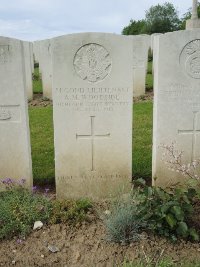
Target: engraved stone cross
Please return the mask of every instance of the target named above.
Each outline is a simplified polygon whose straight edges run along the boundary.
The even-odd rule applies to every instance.
[[[86,134],[84,135],[80,135],[76,134],[76,139],[87,139],[91,140],[91,154],[92,160],[91,167],[91,171],[94,171],[95,170],[94,161],[94,157],[95,153],[94,144],[95,139],[99,139],[106,138],[110,137],[110,133],[102,135],[99,135],[95,134],[94,129],[95,128],[94,125],[95,116],[91,116],[90,119],[91,117],[91,133],[87,135]]]
[[[200,134],[200,129],[197,129],[197,113],[199,112],[193,112],[194,115],[193,120],[193,129],[189,130],[178,130],[179,135],[180,134],[186,134],[184,135],[191,134],[192,134],[192,153],[191,160],[192,162],[195,158],[195,154],[196,142],[197,134]]]

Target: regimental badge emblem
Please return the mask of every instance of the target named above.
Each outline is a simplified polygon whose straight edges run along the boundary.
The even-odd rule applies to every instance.
[[[191,77],[196,79],[200,79],[200,39],[196,39],[187,44],[183,49],[180,56],[180,63],[185,72]]]
[[[76,53],[74,59],[74,67],[77,74],[80,78],[86,81],[93,83],[98,82],[104,80],[109,73],[110,73],[112,66],[112,61],[109,52],[102,46],[98,44],[92,43],[82,46]]]

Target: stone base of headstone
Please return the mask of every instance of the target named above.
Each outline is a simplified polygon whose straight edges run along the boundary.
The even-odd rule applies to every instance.
[[[200,28],[200,19],[189,19],[191,20],[187,20],[186,23],[186,30],[194,29],[199,28]]]

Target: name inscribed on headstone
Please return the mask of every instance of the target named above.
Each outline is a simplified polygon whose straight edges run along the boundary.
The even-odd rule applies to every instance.
[[[129,92],[130,88],[100,88],[94,87],[96,88],[56,88],[56,92],[57,98],[56,105],[60,107],[64,107],[74,111],[114,111],[115,107],[119,107],[120,106],[125,108],[129,106],[127,99]]]

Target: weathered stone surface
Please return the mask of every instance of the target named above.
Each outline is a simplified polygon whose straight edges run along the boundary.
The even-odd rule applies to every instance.
[[[45,97],[49,99],[52,99],[52,71],[51,52],[51,41],[50,39],[46,39],[46,40],[35,41],[33,46],[34,48],[35,61],[39,63],[39,71],[42,79],[43,95]]]
[[[148,62],[148,52],[150,48],[150,44],[151,38],[149,35],[139,35],[137,36],[133,36],[133,77],[134,75],[133,84],[133,96],[136,97],[140,96],[145,94],[145,87],[146,77]]]
[[[26,88],[27,96],[28,100],[32,100],[33,98],[33,88],[32,73],[32,69],[31,54],[31,50],[30,43],[28,42],[23,41],[24,52],[25,64],[25,72]]]
[[[192,12],[192,16],[191,19],[187,20],[186,23],[186,29],[188,30],[197,29],[195,28],[200,28],[200,19],[198,17],[198,0],[193,0]]]
[[[121,36],[112,34],[96,33],[85,33],[64,36],[52,39],[53,73],[53,94],[54,116],[54,135],[57,197],[62,198],[75,198],[88,197],[94,199],[108,198],[114,196],[121,191],[126,191],[130,189],[132,162],[132,107],[133,75],[132,71],[133,61],[133,56],[132,39],[125,36]]]
[[[40,41],[38,40],[39,41],[35,41],[33,42],[33,46],[34,60],[38,63],[39,63],[40,53]]]
[[[33,74],[34,72],[34,58],[33,47],[33,43],[31,42],[29,42],[30,47],[30,51],[31,63],[31,68]]]
[[[0,37],[0,149],[1,153],[0,168],[0,180],[8,177],[14,179],[26,179],[28,187],[32,186],[32,173],[31,154],[30,141],[29,128],[28,115],[27,98],[25,80],[25,67],[23,49],[23,43],[19,40],[2,37]]]
[[[199,28],[200,30],[200,19],[189,19],[191,20],[187,20],[186,23],[186,30],[190,30]]]
[[[42,76],[42,82],[43,92],[43,96],[47,98],[52,99],[52,71],[51,52],[51,42],[48,38],[47,40],[40,41],[40,56],[39,60],[40,68]]]
[[[155,33],[151,35],[151,50],[152,54],[154,50],[154,38],[157,36],[162,35],[162,33]]]
[[[171,33],[156,37],[155,45],[157,50],[154,60],[155,73],[154,84],[155,97],[154,102],[154,118],[153,141],[153,177],[158,178],[155,182],[156,185],[166,186],[170,184],[174,184],[178,181],[183,181],[183,177],[178,173],[167,169],[166,165],[162,160],[162,150],[159,146],[163,144],[169,146],[172,142],[176,142],[176,149],[179,151],[184,151],[183,158],[183,164],[189,163],[195,159],[200,158],[200,152],[199,148],[200,144],[200,73],[200,30],[195,30],[191,31],[182,31]]]
[[[157,49],[154,45],[155,41],[158,35],[159,36],[163,34],[159,33],[154,33],[156,34],[152,34],[151,37],[151,53],[153,56],[152,70],[152,74],[154,74],[154,58],[156,57]]]

